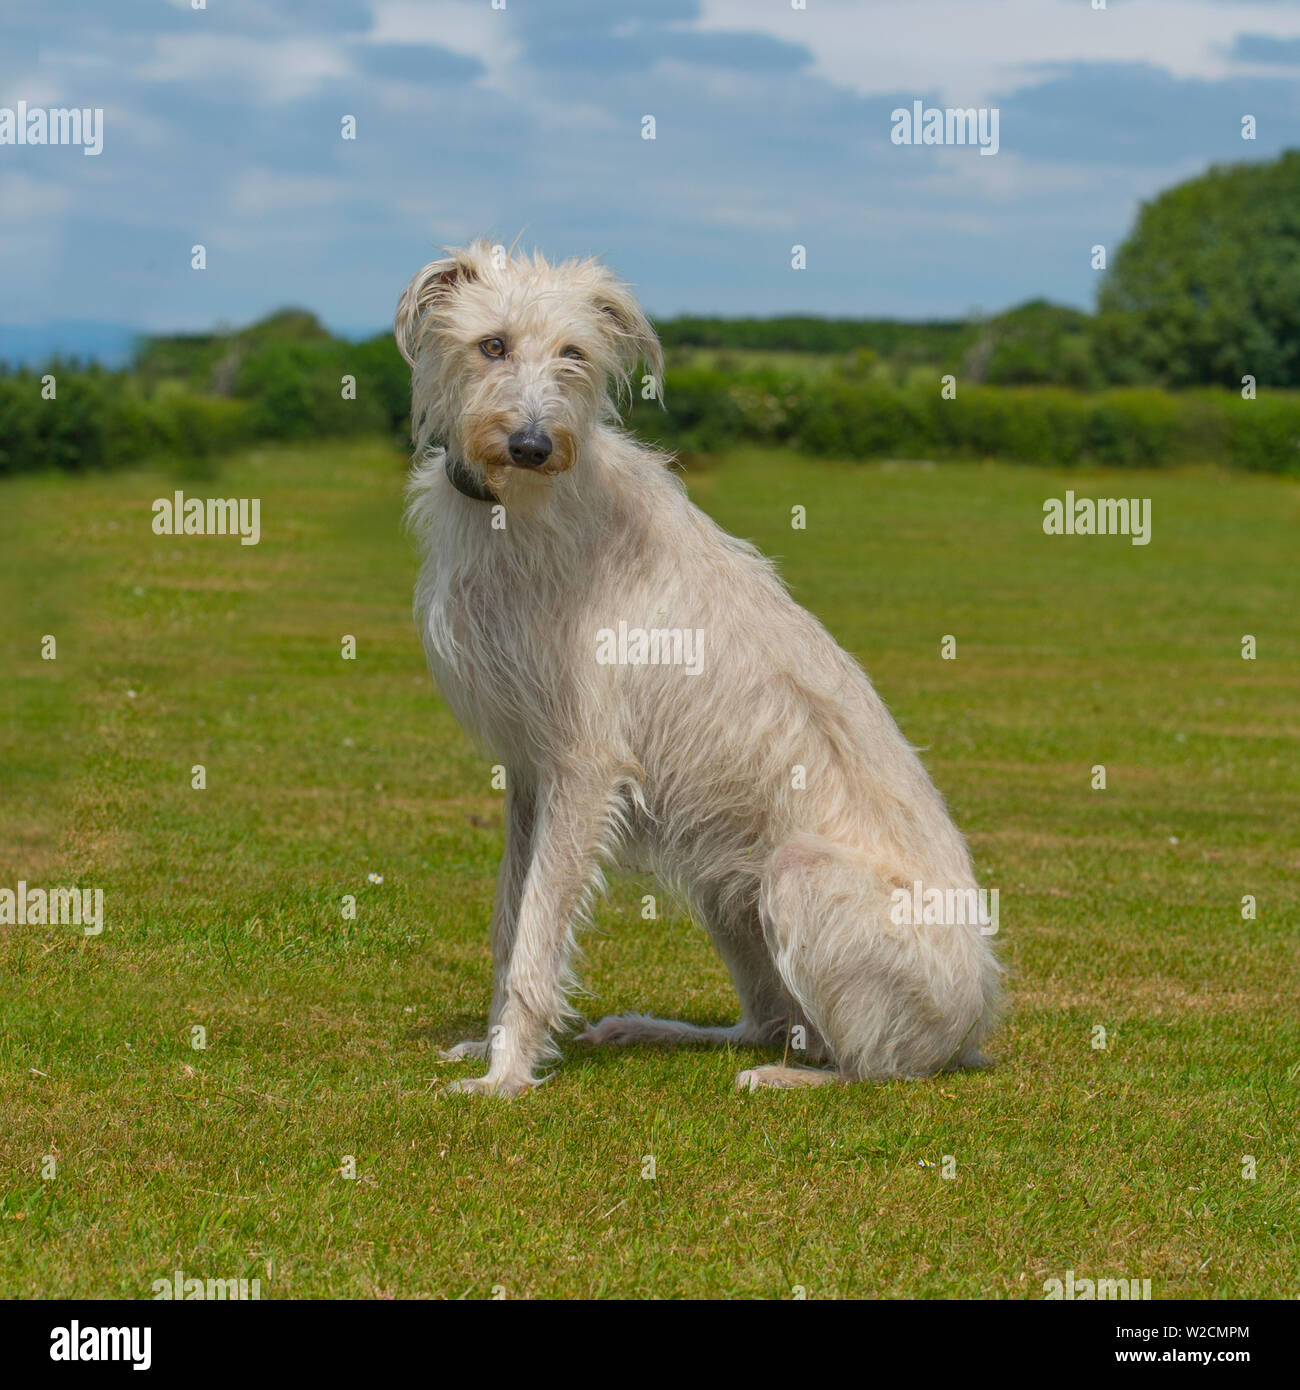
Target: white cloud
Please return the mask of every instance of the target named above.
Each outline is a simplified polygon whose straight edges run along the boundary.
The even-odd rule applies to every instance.
[[[372,43],[434,45],[480,62],[486,71],[480,85],[496,90],[518,92],[512,75],[520,59],[521,49],[513,34],[509,11],[495,10],[484,0],[446,0],[431,6],[427,0],[376,0],[373,9],[373,26],[366,39]]]
[[[1044,64],[1145,62],[1178,78],[1221,79],[1260,72],[1263,67],[1229,57],[1236,36],[1245,33],[1300,37],[1300,11],[1266,3],[1223,4],[1223,0],[1129,0],[1095,12],[1085,0],[1003,0],[997,4],[971,4],[963,0],[814,0],[805,11],[779,4],[759,6],[751,0],[703,0],[700,18],[682,26],[693,31],[730,33],[759,32],[806,47],[813,54],[815,74],[861,95],[938,91],[946,104],[982,104],[1039,82]]]
[[[137,69],[135,75],[146,80],[173,83],[190,83],[225,79],[244,89],[252,89],[259,101],[286,102],[312,94],[323,82],[348,76],[352,70],[343,42],[317,38],[274,39],[202,34],[188,35],[167,34],[156,38],[152,57]]]

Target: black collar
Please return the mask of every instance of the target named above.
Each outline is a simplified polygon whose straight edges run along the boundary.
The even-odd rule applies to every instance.
[[[471,471],[463,461],[447,453],[445,457],[445,471],[448,479],[456,490],[466,497],[476,501],[497,503],[499,499],[494,492]]]

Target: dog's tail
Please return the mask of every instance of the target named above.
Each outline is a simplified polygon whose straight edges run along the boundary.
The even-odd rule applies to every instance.
[[[838,1070],[847,1077],[864,1080],[924,1076],[950,1067],[982,1065],[980,1046],[996,1020],[1001,972],[977,912],[962,922],[911,922],[913,885],[906,885],[906,908],[900,895],[904,885],[890,881],[860,853],[816,835],[797,835],[774,851],[762,881],[759,907],[767,941],[782,981],[822,1039]],[[945,901],[978,903],[978,898],[945,894]],[[963,894],[974,894],[973,886],[957,885]]]

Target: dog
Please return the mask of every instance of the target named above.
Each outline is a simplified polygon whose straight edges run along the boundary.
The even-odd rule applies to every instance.
[[[662,348],[629,287],[593,258],[553,263],[477,241],[423,267],[400,296],[394,335],[412,370],[413,467],[407,514],[423,555],[416,591],[415,617],[432,675],[460,722],[505,770],[505,840],[491,922],[493,984],[487,1037],[455,1045],[443,1057],[487,1059],[486,1076],[454,1082],[447,1090],[513,1096],[540,1084],[539,1068],[559,1056],[555,1036],[572,1019],[574,933],[612,861],[651,873],[690,904],[727,966],[740,1000],[739,1022],[716,1028],[634,1014],[604,1018],[579,1035],[593,1045],[644,1041],[785,1046],[786,1061],[743,1070],[736,1083],[747,1090],[923,1076],[984,1062],[979,1049],[997,1017],[1000,971],[982,915],[899,912],[903,901],[948,901],[977,892],[969,853],[937,790],[861,668],[789,594],[772,565],[752,546],[727,534],[691,503],[669,457],[623,430],[616,404],[640,383],[642,397],[662,399]]]

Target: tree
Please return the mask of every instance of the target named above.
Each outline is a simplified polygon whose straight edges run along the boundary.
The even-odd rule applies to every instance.
[[[1272,162],[1213,167],[1204,175],[1172,188],[1141,208],[1136,226],[1115,257],[1099,293],[1096,332],[1099,367],[1118,381],[1158,380],[1172,386],[1215,383],[1238,388],[1242,377],[1251,374],[1263,385],[1300,387],[1300,151],[1293,149]]]
[[[1085,390],[1100,385],[1094,359],[1091,318],[1081,311],[1039,299],[1022,304],[984,323],[979,339],[962,361],[963,376],[995,385],[1059,384]]]

